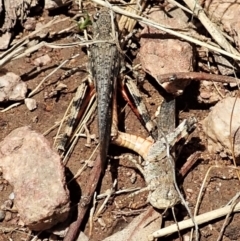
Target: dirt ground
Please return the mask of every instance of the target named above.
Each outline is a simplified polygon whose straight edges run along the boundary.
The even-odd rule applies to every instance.
[[[44,133],[62,118],[82,79],[87,76],[86,65],[88,60],[85,48],[78,47],[54,49],[43,47],[29,56],[9,62],[4,68],[21,76],[28,86],[29,90],[33,90],[44,77],[65,60],[77,53],[81,54],[77,58],[70,61],[47,80],[43,85],[40,90],[34,97],[38,105],[37,109],[31,112],[23,104],[0,114],[0,140],[4,139],[12,130],[24,126],[30,126],[40,133]],[[210,154],[207,149],[208,141],[202,131],[201,122],[208,114],[212,105],[200,103],[198,99],[200,91],[199,83],[195,83],[189,85],[181,96],[177,98],[177,108],[179,122],[186,117],[195,116],[198,121],[197,127],[189,141],[185,146],[177,163],[177,170],[179,170],[190,155],[197,151],[201,153],[199,158],[184,179],[179,179],[179,185],[191,210],[196,206],[197,198],[203,181],[209,168],[217,164],[220,168],[213,168],[209,175],[200,201],[199,214],[219,208],[225,205],[239,192],[240,184],[234,171],[228,167],[232,164],[230,160],[222,158],[218,155]],[[135,210],[128,207],[129,202],[145,202],[147,194],[137,196],[127,202],[125,207],[119,207],[118,203],[126,199],[126,195],[122,194],[111,198],[100,218],[105,222],[104,226],[99,220],[94,222],[91,240],[101,240],[122,229],[137,215]],[[117,190],[133,187],[145,187],[145,182],[142,176],[127,160],[110,160],[105,175],[98,186],[98,193],[103,193],[112,187],[113,180],[117,178]],[[67,164],[67,180],[81,168],[85,160],[88,160],[97,144],[93,143],[90,147],[85,147],[86,139],[81,137]],[[127,106],[119,118],[120,125],[126,132],[145,137],[149,135],[130,108]],[[29,240],[27,231],[20,231],[4,232],[4,228],[15,227],[19,228],[19,218],[17,213],[11,213],[11,218],[7,221],[0,222],[0,241],[11,240],[17,241],[24,240]],[[143,97],[152,116],[155,112],[161,99],[150,77],[143,83]],[[224,220],[220,218],[207,224],[200,225],[201,241],[208,240],[218,240]],[[75,183],[69,186],[73,207],[79,200],[80,194],[79,183],[81,190],[86,186],[91,168],[87,167]],[[240,240],[239,226],[240,214],[234,214],[224,231],[223,240]],[[0,176],[0,206],[5,201],[13,190],[11,186]],[[51,62],[37,70],[33,63],[34,59],[45,54],[50,56]],[[60,82],[67,85],[67,89],[50,98],[45,98],[54,88]],[[60,36],[52,42],[56,43],[67,43],[75,41],[74,34],[67,36]],[[63,80],[59,79],[66,71],[78,66],[82,66],[81,70]],[[111,145],[108,154],[117,155],[128,153],[127,150]],[[176,208],[177,220],[181,220],[187,216],[186,210],[179,204]],[[36,17],[43,23],[48,23],[56,14],[50,15],[44,11],[41,16]],[[73,25],[69,20],[53,26],[56,32]],[[90,134],[97,134],[96,112],[89,126]],[[164,218],[163,226],[167,226],[174,222],[171,213]],[[228,94],[234,95],[234,91],[227,89],[221,84],[217,84],[218,88]],[[45,137],[52,143],[56,134],[56,128]],[[88,217],[81,229],[88,235],[89,230]],[[160,240],[179,240],[179,236],[175,234]],[[38,238],[48,240],[50,233],[44,232]],[[190,235],[189,229],[181,233],[186,241]],[[119,107],[125,107],[124,102],[119,96]],[[1,105],[4,109],[12,103],[6,103]],[[139,214],[148,206],[137,209]],[[135,183],[130,182],[132,175],[136,178]],[[103,200],[98,201],[97,208],[102,204]],[[20,33],[19,37],[24,36],[28,32]],[[63,18],[65,14],[57,14]],[[218,95],[216,88],[214,93]],[[124,215],[125,211],[129,215]]]

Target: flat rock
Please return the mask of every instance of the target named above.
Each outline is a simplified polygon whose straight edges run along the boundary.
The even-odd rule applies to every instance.
[[[37,108],[37,104],[35,99],[29,98],[25,98],[24,100],[25,104],[30,111],[35,110]]]
[[[0,72],[0,102],[11,101],[17,101],[22,100],[25,98],[27,91],[27,84],[21,80],[20,76],[17,75],[11,72]]]
[[[231,126],[231,139],[234,138],[234,154],[237,162],[240,163],[240,120],[239,116],[240,110],[240,98],[238,98],[234,106],[236,98],[232,97],[227,97],[219,102],[214,106],[212,110],[207,117],[202,122],[203,131],[204,131],[208,138],[208,151],[215,153],[219,153],[223,152],[227,154],[227,155],[231,155],[230,130],[230,124]],[[232,110],[234,107],[233,116],[232,114]],[[232,124],[231,121],[231,114],[232,116]]]
[[[160,75],[169,73],[184,72],[188,72],[193,70],[193,50],[191,45],[187,42],[176,39],[176,37],[170,35],[162,31],[149,26],[145,26],[141,34],[140,48],[139,55],[140,60],[143,69],[157,80]],[[151,19],[161,24],[170,28],[184,29],[187,28],[187,24],[188,18],[181,9],[177,9],[170,11],[168,15],[162,11],[158,9],[153,9],[148,16],[150,20]],[[175,80],[161,85],[169,92],[176,95],[180,95],[187,84],[191,83],[188,81],[181,81]]]
[[[35,66],[44,66],[48,64],[51,60],[50,56],[47,54],[44,55],[35,59],[33,63],[34,63]]]
[[[21,219],[27,227],[33,230],[39,231],[51,228],[54,225],[67,219],[69,212],[69,193],[65,183],[64,168],[58,154],[50,148],[48,141],[41,135],[32,130],[28,127],[21,127],[11,132],[0,144],[0,165],[3,171],[3,177],[14,187],[15,200],[14,202],[19,213]]]

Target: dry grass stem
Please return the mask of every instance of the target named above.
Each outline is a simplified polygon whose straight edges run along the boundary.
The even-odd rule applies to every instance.
[[[127,189],[119,190],[115,192],[113,192],[113,195],[117,195],[126,193],[133,192],[137,191],[141,189],[142,188],[138,187],[136,188],[131,188]],[[97,197],[98,201],[99,200],[107,196],[109,194],[105,193],[101,193],[103,194],[99,194]]]
[[[194,12],[194,15],[196,15],[203,25],[207,30],[212,37],[219,45],[220,46],[227,51],[227,52],[232,53],[237,56],[240,56],[240,53],[234,48],[231,45],[222,34],[221,32],[215,24],[211,22],[209,18],[206,15],[203,9],[198,3],[197,1],[193,0],[184,0],[184,1],[189,8]]]
[[[57,122],[54,122],[56,123],[42,134],[45,136],[49,134],[49,133],[59,126],[65,121],[67,121],[65,120],[69,117],[68,116],[64,116],[62,120]],[[58,138],[54,138],[54,142],[53,146],[55,146],[56,142],[56,139]],[[55,136],[58,136],[59,132],[58,134]]]
[[[107,195],[103,203],[98,210],[95,216],[97,219],[98,217],[102,212],[102,211],[107,203],[109,199],[113,194],[115,190],[117,183],[117,179],[115,179],[113,185],[111,189],[109,190],[108,191]]]
[[[220,232],[218,237],[217,241],[221,241],[224,234],[224,231],[228,224],[230,220],[230,215],[232,214],[234,206],[237,204],[237,199],[239,198],[240,194],[240,193],[237,193],[232,199],[230,202],[232,207],[232,210],[230,211],[229,212],[226,216]]]
[[[195,216],[195,220],[198,225],[203,224],[215,219],[222,217],[226,215],[231,211],[235,213],[240,211],[240,202],[232,208],[232,205],[229,205],[222,208],[217,209],[213,211],[208,212],[197,216]],[[192,219],[188,219],[177,223],[179,224],[174,224],[165,228],[163,228],[157,231],[150,235],[149,236],[149,240],[154,240],[152,239],[157,238],[169,235],[174,233],[178,231],[177,225],[179,228],[179,230],[183,230],[194,226],[194,224],[192,221]]]
[[[40,32],[44,29],[50,27],[52,27],[52,25],[69,20],[68,16],[67,18],[59,19],[54,19],[50,21],[46,24],[44,25],[40,28],[32,32],[23,38],[18,41],[9,49],[0,55],[0,68],[2,67],[14,58],[17,58],[18,54],[20,57],[20,53],[24,51],[27,47],[23,47],[28,43],[29,43],[29,38],[35,35]]]
[[[211,166],[208,170],[205,176],[200,189],[199,192],[195,208],[194,212],[194,216],[196,216],[198,212],[200,204],[200,202],[202,198],[203,191],[208,177],[212,169],[217,168],[222,168],[226,169],[227,168],[236,170],[240,170],[240,168],[233,166],[228,166],[230,167],[215,165],[213,166]]]
[[[23,101],[15,103],[0,111],[2,113],[3,113],[9,110],[22,104],[24,102]]]
[[[39,89],[46,80],[47,79],[51,76],[59,69],[68,62],[73,59],[74,59],[80,55],[81,54],[77,54],[68,59],[64,61],[56,68],[50,73],[45,77],[42,80],[34,90],[32,91],[31,92],[28,96],[28,98],[32,97],[33,95],[37,93]]]
[[[94,149],[89,158],[82,167],[83,168],[78,169],[77,173],[76,173],[72,179],[68,182],[68,184],[72,181],[78,178],[88,165],[90,162],[91,161],[92,161],[93,156],[96,152],[99,146],[99,143]]]
[[[94,222],[93,217],[96,207],[96,202],[97,204],[96,197],[96,192],[94,192],[93,201],[93,205],[91,209],[90,208],[89,221],[89,233],[88,237],[91,237],[92,236],[93,224],[93,220]]]
[[[166,32],[173,35],[200,46],[208,48],[210,50],[215,51],[224,55],[232,58],[236,60],[240,60],[240,56],[226,51],[214,46],[201,41],[191,37],[178,32],[159,24],[153,21],[135,14],[129,12],[122,9],[117,6],[111,6],[111,9],[115,12],[129,17],[135,19],[135,20],[140,22],[149,26],[151,26]],[[109,4],[101,0],[92,0],[92,2],[94,2],[100,5],[105,7],[109,7]]]
[[[168,0],[168,2],[176,6],[189,13],[192,14],[192,11],[187,8],[179,3],[173,0]]]

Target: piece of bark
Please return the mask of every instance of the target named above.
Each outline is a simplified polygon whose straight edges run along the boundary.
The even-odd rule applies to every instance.
[[[3,171],[3,177],[14,187],[15,200],[15,204],[21,219],[30,229],[38,231],[48,229],[60,222],[63,222],[68,217],[69,211],[69,194],[66,185],[63,166],[60,158],[58,154],[50,148],[48,141],[42,135],[35,132],[28,127],[21,127],[11,132],[0,144],[0,165]]]

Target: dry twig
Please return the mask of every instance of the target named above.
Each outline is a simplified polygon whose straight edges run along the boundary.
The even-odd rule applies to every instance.
[[[72,223],[71,224],[67,233],[63,241],[74,241],[76,238],[79,231],[79,227],[81,226],[83,219],[89,207],[90,202],[91,204],[92,197],[95,191],[101,175],[101,160],[99,156],[98,155],[95,161],[94,166],[91,171],[89,178],[88,183],[82,196],[80,203],[78,207],[78,213],[77,220]]]

